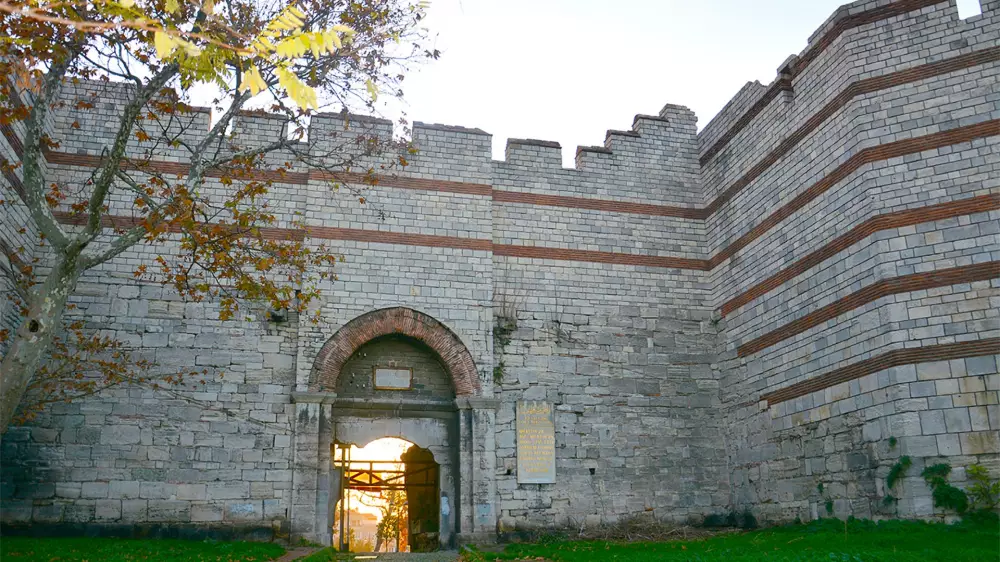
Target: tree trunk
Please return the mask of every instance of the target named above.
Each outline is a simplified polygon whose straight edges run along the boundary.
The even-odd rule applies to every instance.
[[[77,260],[80,249],[69,248],[55,255],[56,262],[45,281],[38,289],[33,291],[29,302],[28,313],[16,332],[10,348],[0,364],[0,435],[5,433],[12,419],[32,377],[48,355],[54,336],[58,333],[68,299],[76,287],[79,276]]]

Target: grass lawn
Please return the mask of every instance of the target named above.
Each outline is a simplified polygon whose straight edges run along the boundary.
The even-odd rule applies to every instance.
[[[343,555],[338,557],[338,553],[333,547],[327,547],[313,553],[306,557],[301,559],[301,562],[327,562],[345,559],[350,559],[350,555]]]
[[[702,540],[643,543],[630,543],[599,541],[551,541],[542,543],[509,545],[500,553],[466,553],[466,559],[475,562],[499,560],[547,560],[565,562],[610,560],[627,561],[703,561],[745,562],[763,560],[776,562],[849,561],[854,562],[937,561],[946,562],[969,561],[997,562],[1000,558],[1000,525],[995,521],[951,525],[906,521],[887,521],[876,524],[870,521],[855,521],[821,520],[802,525],[792,525],[745,533],[725,534]]]
[[[4,562],[57,562],[84,561],[91,562],[140,561],[173,562],[256,562],[276,559],[286,552],[284,547],[275,544],[251,542],[221,542],[173,540],[146,540],[95,538],[49,538],[1,537],[0,542],[0,558]]]

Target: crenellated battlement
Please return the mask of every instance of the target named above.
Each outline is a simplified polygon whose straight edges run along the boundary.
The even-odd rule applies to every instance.
[[[864,0],[841,6],[811,35],[807,46],[781,63],[770,85],[749,81],[701,131],[697,132],[697,117],[686,107],[668,104],[656,115],[636,115],[630,129],[608,129],[602,146],[577,146],[574,170],[584,177],[622,177],[621,181],[644,184],[652,193],[665,184],[688,184],[702,166],[724,183],[731,176],[729,160],[736,156],[735,169],[743,167],[742,158],[759,157],[823,108],[822,103],[850,93],[851,83],[889,73],[859,62],[880,59],[893,49],[905,49],[934,42],[942,48],[958,45],[965,53],[989,46],[1000,39],[988,26],[996,20],[1000,0],[983,0],[983,15],[961,20],[953,0]],[[507,140],[503,161],[492,162],[492,135],[479,129],[415,122],[411,139],[418,150],[412,170],[419,175],[457,165],[479,169],[477,181],[484,181],[483,171],[494,166],[529,170],[542,175],[563,175],[561,145],[552,141],[511,138]],[[86,82],[67,88],[66,98],[95,100],[96,108],[78,112],[66,109],[57,113],[54,136],[75,154],[99,154],[117,126],[114,118],[132,86],[125,84]],[[307,134],[311,148],[319,153],[351,149],[364,136],[393,137],[393,122],[372,116],[329,112],[310,116]],[[288,137],[292,126],[284,115],[241,110],[231,129],[234,146],[260,146]],[[177,116],[171,126],[188,131],[194,139],[213,123],[211,108],[192,107]],[[701,186],[684,185],[682,200],[707,206],[726,187],[709,182]],[[879,29],[913,19],[907,34],[882,34]],[[186,156],[179,149],[165,148],[163,154],[170,160]],[[904,65],[916,66],[922,59],[909,56]],[[698,165],[691,164],[693,141]],[[931,54],[927,60],[940,60],[944,54]],[[885,43],[877,49],[870,49],[872,41]],[[700,190],[698,200],[689,199]]]
[[[721,248],[754,221],[755,209],[771,193],[756,186],[756,178],[785,169],[772,164],[797,152],[842,152],[876,146],[879,141],[866,133],[859,135],[847,131],[881,130],[865,108],[887,92],[962,69],[970,69],[997,57],[991,50],[1000,39],[996,31],[999,0],[984,2],[982,15],[962,20],[952,0],[865,0],[841,7],[811,36],[805,49],[784,59],[769,85],[749,81],[699,133],[695,113],[683,106],[667,104],[655,115],[635,115],[631,127],[606,130],[602,146],[576,146],[574,168],[563,168],[562,146],[554,141],[508,138],[503,160],[493,161],[493,136],[477,128],[414,122],[411,131],[416,153],[406,156],[407,167],[394,167],[385,174],[428,181],[463,182],[547,195],[614,200],[678,207],[678,213],[707,219],[712,238],[707,247]],[[76,163],[99,155],[110,143],[117,126],[116,118],[131,86],[125,84],[84,82],[67,88],[66,99],[90,101],[94,107],[80,112],[64,108],[53,119],[53,137],[61,143],[61,153],[54,153],[53,163]],[[324,112],[308,117],[306,146],[315,163],[336,165],[346,155],[365,151],[366,138],[392,139],[395,123],[383,118],[339,112]],[[248,109],[235,116],[225,150],[262,146],[289,138],[296,124],[283,115]],[[191,147],[214,122],[211,108],[188,107],[164,122]],[[169,169],[192,159],[185,147],[155,147],[155,158],[166,161]],[[351,171],[379,167],[385,162],[376,157],[351,158]],[[835,147],[818,147],[812,139],[822,132],[843,140]],[[267,161],[275,165],[294,160],[288,150],[273,153]],[[141,156],[143,148],[134,138],[132,155]],[[897,26],[906,26],[906,34],[893,31]],[[294,165],[297,172],[308,172],[305,166]]]

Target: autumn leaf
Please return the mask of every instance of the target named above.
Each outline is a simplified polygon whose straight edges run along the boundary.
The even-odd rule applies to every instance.
[[[244,91],[250,90],[251,95],[256,95],[260,92],[266,89],[267,85],[260,74],[259,70],[254,66],[250,66],[244,76],[244,80],[239,90]]]

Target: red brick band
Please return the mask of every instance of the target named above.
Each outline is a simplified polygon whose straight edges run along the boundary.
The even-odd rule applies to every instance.
[[[364,174],[344,172],[332,173],[313,170],[306,172],[267,170],[255,170],[253,174],[255,179],[295,185],[305,185],[311,180],[364,184],[374,180],[377,185],[406,189],[455,193],[482,196],[491,196],[491,189],[490,185],[418,178],[389,176],[378,176],[370,178]],[[45,152],[47,161],[52,164],[68,166],[96,167],[102,164],[101,156],[85,154],[74,154],[50,150]],[[134,162],[128,167],[132,169],[153,171],[163,174],[186,176],[190,169],[189,165],[177,162],[151,160]],[[205,174],[209,177],[221,177],[228,172],[221,169],[212,169]]]
[[[1000,47],[996,47],[884,75],[858,81],[853,83],[829,102],[794,132],[786,138],[759,162],[752,167],[741,177],[713,200],[705,209],[706,215],[710,216],[739,192],[759,177],[782,157],[788,153],[826,120],[843,107],[854,97],[900,85],[914,82],[991,62],[1000,61]]]
[[[516,192],[493,189],[491,194],[494,202],[593,210],[604,212],[613,212],[654,216],[672,217],[695,220],[704,220],[708,216],[704,208],[684,207],[639,203],[582,197],[550,195],[525,192]]]
[[[1000,135],[1000,120],[995,120],[873,147],[859,152],[828,175],[797,196],[709,260],[623,253],[512,245],[494,245],[489,240],[454,237],[321,227],[310,227],[309,236],[324,238],[435,247],[444,247],[485,251],[492,250],[498,255],[539,259],[564,260],[707,271],[717,266],[865,164],[993,135]],[[270,238],[302,239],[305,234],[297,229],[275,229],[266,229]],[[818,255],[837,253],[845,242],[843,236],[810,255],[814,261]],[[114,217],[106,220],[107,226],[116,226],[133,219]],[[915,220],[917,211],[907,211],[909,220]],[[984,207],[969,210],[976,212],[989,209]],[[60,220],[72,220],[62,213]],[[774,284],[771,279],[761,284]],[[941,209],[930,208],[935,214]],[[938,216],[930,213],[928,217]]]
[[[492,252],[498,255],[541,259],[577,261],[650,267],[706,270],[708,262],[704,260],[597,251],[493,244],[490,240],[447,236],[414,234],[360,229],[328,227],[309,227],[305,229],[263,227],[256,230],[263,239],[299,241],[309,238],[429,247],[434,247]],[[127,229],[142,223],[142,219],[117,215],[104,215],[101,222],[103,228]],[[56,210],[54,217],[63,224],[81,225],[86,224],[86,217]],[[180,232],[179,228],[169,228],[170,233]]]
[[[700,158],[700,162],[703,167],[758,115],[780,92],[792,89],[791,81],[799,74],[843,33],[850,29],[941,3],[947,0],[903,0],[894,3],[842,18],[809,49],[803,56],[799,58],[790,70],[790,75],[782,76],[768,88],[767,92],[740,117]],[[897,82],[890,85],[898,85],[906,82]],[[900,73],[894,73],[886,76],[892,76]]]
[[[990,194],[916,208],[904,210],[876,216],[867,220],[789,266],[731,299],[722,305],[721,312],[723,316],[767,293],[878,231],[887,230],[950,218],[1000,209],[1000,194]]]
[[[23,146],[20,138],[19,138],[11,125],[5,123],[0,125],[0,132],[6,140],[14,153],[19,159],[23,153]],[[16,192],[23,201],[26,196],[21,180],[12,171],[5,168],[3,171],[3,177],[7,180],[8,186]],[[0,193],[0,198],[2,198],[3,193]]]
[[[879,281],[816,310],[738,347],[738,357],[745,357],[786,340],[847,312],[863,306],[885,296],[940,287],[1000,278],[1000,260],[907,275]]]
[[[457,237],[414,234],[371,230],[329,227],[309,227],[305,229],[272,227],[261,227],[256,229],[261,238],[272,240],[302,241],[308,238],[365,242],[413,246],[436,247],[485,251],[492,251],[491,240]],[[126,229],[142,224],[142,219],[117,215],[104,215],[100,221],[103,228]],[[52,213],[61,224],[85,225],[87,220],[84,215],[75,215],[62,211]],[[167,230],[174,233],[180,232],[180,228],[172,227]]]
[[[728,246],[708,260],[652,256],[648,255],[520,246],[501,246],[501,255],[546,259],[583,261],[700,270],[704,271],[712,269],[731,257],[813,200],[866,164],[969,141],[979,138],[1000,135],[1000,120],[993,120],[876,146],[861,150],[826,176],[795,197]],[[400,236],[410,237],[410,241],[421,240],[414,245],[469,248],[466,244],[474,244],[476,249],[486,249],[485,242],[458,242],[470,239],[422,235],[406,235],[391,233],[367,234],[371,231],[355,229],[340,229],[339,239],[348,239],[347,235],[362,235],[369,237],[382,237],[378,240],[368,237],[368,241],[401,240]],[[406,243],[394,241],[388,243]]]
[[[313,392],[326,391],[335,393],[341,369],[355,352],[364,344],[379,337],[396,334],[408,336],[424,343],[438,355],[452,379],[456,395],[478,395],[481,389],[477,370],[471,354],[458,336],[443,324],[427,314],[407,308],[397,307],[372,311],[355,318],[342,327],[323,346],[314,362],[308,389]]]
[[[383,185],[396,188],[450,193],[489,197],[492,193],[491,185],[420,178],[397,176],[380,176],[375,179],[377,185]],[[361,184],[368,183],[368,177],[363,174],[340,172],[336,174],[314,170],[309,172],[308,179],[318,181],[335,181],[343,183],[352,183]]]
[[[312,238],[392,244],[429,247],[436,247],[482,251],[491,251],[493,247],[492,241],[488,239],[467,238],[448,236],[415,234],[359,229],[324,227],[317,227],[311,226],[306,229],[306,235]]]
[[[793,399],[874,373],[897,366],[929,362],[942,361],[997,354],[1000,353],[1000,337],[970,341],[893,350],[860,362],[852,364],[762,395],[759,401],[765,401],[770,406]]]
[[[662,268],[669,268],[708,271],[708,260],[637,254],[545,247],[493,244],[494,255],[538,259],[575,261]]]
[[[4,169],[3,172],[3,176],[11,189],[23,200],[26,198],[26,193],[20,178],[10,170]],[[0,199],[3,199],[2,193],[0,193]]]
[[[900,71],[854,82],[716,198],[706,207],[702,208],[628,202],[593,198],[514,192],[492,189],[490,185],[406,177],[380,176],[374,179],[377,185],[399,188],[492,197],[497,202],[593,210],[697,220],[706,219],[775,163],[834,113],[856,96],[924,79],[991,62],[1000,61],[1000,47],[995,47]],[[335,174],[319,171],[299,172],[263,171],[254,172],[259,179],[304,186],[309,180],[367,184],[371,179],[362,174],[344,172]],[[93,167],[102,164],[99,156],[46,150],[46,158],[52,164],[72,166]],[[185,175],[190,167],[182,163],[162,161],[148,161],[140,164],[150,170],[165,174]],[[781,89],[789,87],[787,82],[780,81],[757,103],[765,107]],[[8,124],[2,128],[3,133],[18,155],[21,142]],[[738,123],[749,122],[756,114],[749,111]],[[220,177],[225,173],[221,170],[210,170],[207,175],[211,177]],[[851,18],[873,13],[866,12]]]
[[[715,267],[731,257],[767,232],[778,224],[846,178],[865,164],[881,161],[986,137],[1000,135],[1000,120],[992,120],[927,135],[893,142],[867,148],[858,152],[827,175],[802,192],[710,259],[711,267]]]

